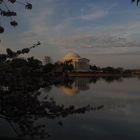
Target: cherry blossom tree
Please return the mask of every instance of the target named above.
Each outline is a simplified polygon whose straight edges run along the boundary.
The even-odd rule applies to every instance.
[[[25,9],[31,10],[32,8],[32,4],[28,2],[24,3],[22,1],[18,0],[0,0],[0,18],[5,17],[10,18],[10,25],[14,27],[16,27],[18,24],[18,22],[14,19],[15,15],[16,17],[18,13],[12,9],[14,9],[15,8],[11,9],[9,7],[10,2],[12,4],[13,4],[17,3],[23,5]],[[4,28],[1,24],[0,27],[0,33],[4,33]]]
[[[140,0],[130,0],[133,2],[131,3],[136,3],[137,5],[138,7],[138,5],[140,1]]]

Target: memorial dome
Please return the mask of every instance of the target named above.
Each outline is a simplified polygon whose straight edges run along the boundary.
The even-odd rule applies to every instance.
[[[70,52],[66,54],[63,58],[64,61],[75,60],[76,59],[80,59],[80,56],[76,53]]]

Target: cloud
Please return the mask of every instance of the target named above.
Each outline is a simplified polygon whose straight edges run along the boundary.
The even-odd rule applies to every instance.
[[[99,4],[101,5],[95,5],[91,4],[93,5],[88,5],[86,9],[87,10],[82,9],[83,12],[82,13],[79,17],[79,19],[81,19],[87,21],[93,21],[101,19],[106,17],[110,15],[112,10],[117,6],[117,4],[113,2],[114,3],[109,3],[111,4],[104,6],[106,5]]]
[[[81,48],[93,48],[95,46],[89,45],[84,45],[86,46],[81,46]]]
[[[60,0],[43,0],[42,3],[38,1],[34,1],[34,5],[38,5],[30,13],[26,18],[25,13],[23,13],[25,22],[27,27],[18,35],[16,39],[18,41],[13,41],[13,47],[14,45],[19,46],[26,47],[39,40],[42,42],[42,46],[44,46],[40,52],[41,53],[35,52],[38,55],[44,55],[45,51],[50,54],[60,56],[65,53],[69,51],[75,51],[81,53],[85,53],[90,54],[91,52],[95,55],[112,54],[128,54],[137,55],[139,51],[140,41],[139,42],[140,28],[140,21],[136,20],[126,19],[126,21],[121,22],[121,16],[120,21],[116,20],[115,22],[111,19],[114,14],[114,8],[116,5],[110,4],[107,6],[101,5],[103,4],[97,5],[98,4],[92,5],[85,5],[82,3],[78,3],[78,5],[74,5],[75,1],[72,8],[71,2],[67,3],[60,2]],[[119,11],[117,14],[117,18],[123,14]],[[12,43],[8,43],[11,45]]]
[[[78,18],[80,19],[89,21],[94,20],[95,20],[103,18],[109,14],[109,12],[104,10],[100,10],[96,11],[94,10],[88,13],[89,14],[82,15]]]

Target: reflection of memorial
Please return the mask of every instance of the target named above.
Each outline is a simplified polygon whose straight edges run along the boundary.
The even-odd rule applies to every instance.
[[[71,96],[80,92],[79,89],[73,86],[69,87],[65,86],[61,86],[60,88],[66,95]]]
[[[75,81],[75,87],[78,87],[79,90],[83,90],[84,91],[89,89],[89,86],[90,78],[76,78]]]
[[[80,92],[81,91],[85,91],[89,89],[90,78],[85,78],[79,77],[81,78],[77,77],[79,78],[75,78],[73,83],[70,84],[72,85],[67,86],[67,84],[65,85],[60,86],[60,89],[67,95],[71,96]]]
[[[30,139],[48,139],[44,137],[46,136],[50,137],[50,132],[51,131],[47,132],[47,122],[56,119],[55,122],[59,120],[58,118],[61,117],[61,119],[68,116],[69,115],[79,114],[79,113],[83,114],[87,111],[91,111],[91,110],[95,111],[100,109],[100,105],[99,107],[94,107],[94,108],[89,105],[88,105],[81,107],[75,107],[75,105],[64,106],[66,105],[64,104],[57,104],[55,100],[48,94],[47,93],[51,90],[52,84],[48,84],[48,81],[51,81],[48,76],[46,81],[45,79],[44,81],[43,77],[33,75],[29,75],[25,76],[25,74],[21,75],[22,73],[18,73],[19,71],[10,72],[8,76],[7,73],[6,73],[1,76],[0,77],[0,117],[1,123],[0,130],[4,131],[5,129],[5,133],[0,133],[0,139],[10,140],[11,139]],[[74,81],[69,79],[66,83],[63,80],[64,84],[68,87],[71,87],[72,82]],[[77,92],[77,88],[76,87],[74,91],[74,87],[72,85],[72,90],[65,90],[69,92],[70,94],[73,90],[74,92],[73,93]],[[60,121],[57,123],[61,126],[64,124]],[[47,85],[43,84],[47,83]]]

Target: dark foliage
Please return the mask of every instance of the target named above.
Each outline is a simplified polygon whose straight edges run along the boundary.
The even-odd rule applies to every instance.
[[[53,120],[59,118],[63,118],[77,113],[81,113],[83,114],[88,111],[93,111],[102,109],[104,107],[103,105],[95,107],[88,105],[82,107],[78,107],[78,108],[73,105],[66,107],[62,104],[57,104],[53,98],[49,98],[48,93],[41,101],[39,98],[41,94],[40,88],[50,88],[57,80],[57,76],[53,74],[52,76],[46,75],[37,70],[42,67],[42,63],[38,60],[33,57],[26,59],[17,57],[21,54],[28,53],[31,49],[41,44],[39,42],[29,48],[16,51],[12,51],[11,49],[7,49],[7,54],[0,54],[0,74],[1,72],[0,79],[0,118],[6,120],[18,136],[21,137],[28,136],[33,138],[36,137],[44,138],[46,136],[50,136],[46,130],[46,125],[42,124],[37,125],[36,122],[40,119],[44,118],[49,120]],[[57,123],[61,126],[64,124],[60,121]],[[62,74],[61,77],[62,80]]]
[[[37,43],[28,48],[24,48],[20,50],[14,51],[9,48],[6,49],[6,54],[0,54],[0,63],[7,61],[8,59],[12,59],[16,58],[22,54],[24,54],[29,53],[31,49],[36,47],[42,44],[39,42],[37,42]]]
[[[25,9],[27,9],[31,10],[32,8],[32,4],[27,2],[25,3],[21,2],[23,1],[13,0],[0,0],[0,16],[3,17],[9,17],[10,19],[10,25],[14,27],[18,26],[18,22],[12,18],[16,16],[17,16],[17,12],[12,10],[10,10],[8,5],[11,3],[13,4],[17,3],[23,5]],[[4,28],[1,24],[0,26],[0,33],[3,33],[5,29]]]
[[[103,108],[103,106],[92,107],[89,105],[83,107],[77,108],[73,105],[66,107],[62,104],[58,105],[53,98],[49,98],[48,94],[46,92],[46,96],[41,100],[38,99],[41,94],[42,93],[38,90],[42,87],[47,87],[52,85],[53,81],[55,81],[52,77],[46,81],[42,76],[37,76],[33,75],[33,76],[23,69],[21,62],[24,66],[26,65],[27,67],[27,61],[20,59],[13,60],[15,59],[13,59],[4,70],[3,72],[1,68],[1,72],[2,74],[0,77],[0,118],[6,119],[10,126],[14,129],[18,136],[29,136],[31,137],[38,136],[42,138],[47,135],[48,137],[49,135],[45,130],[45,126],[44,124],[40,125],[35,125],[36,121],[42,118],[51,119],[62,118],[77,113],[84,113],[88,111],[94,110],[99,110]],[[62,125],[62,123],[60,120],[57,124]],[[15,64],[13,69],[13,63],[14,65],[16,60],[16,66]],[[12,69],[11,67],[12,64]]]
[[[137,5],[138,7],[140,0],[131,0],[133,4],[135,2]]]

